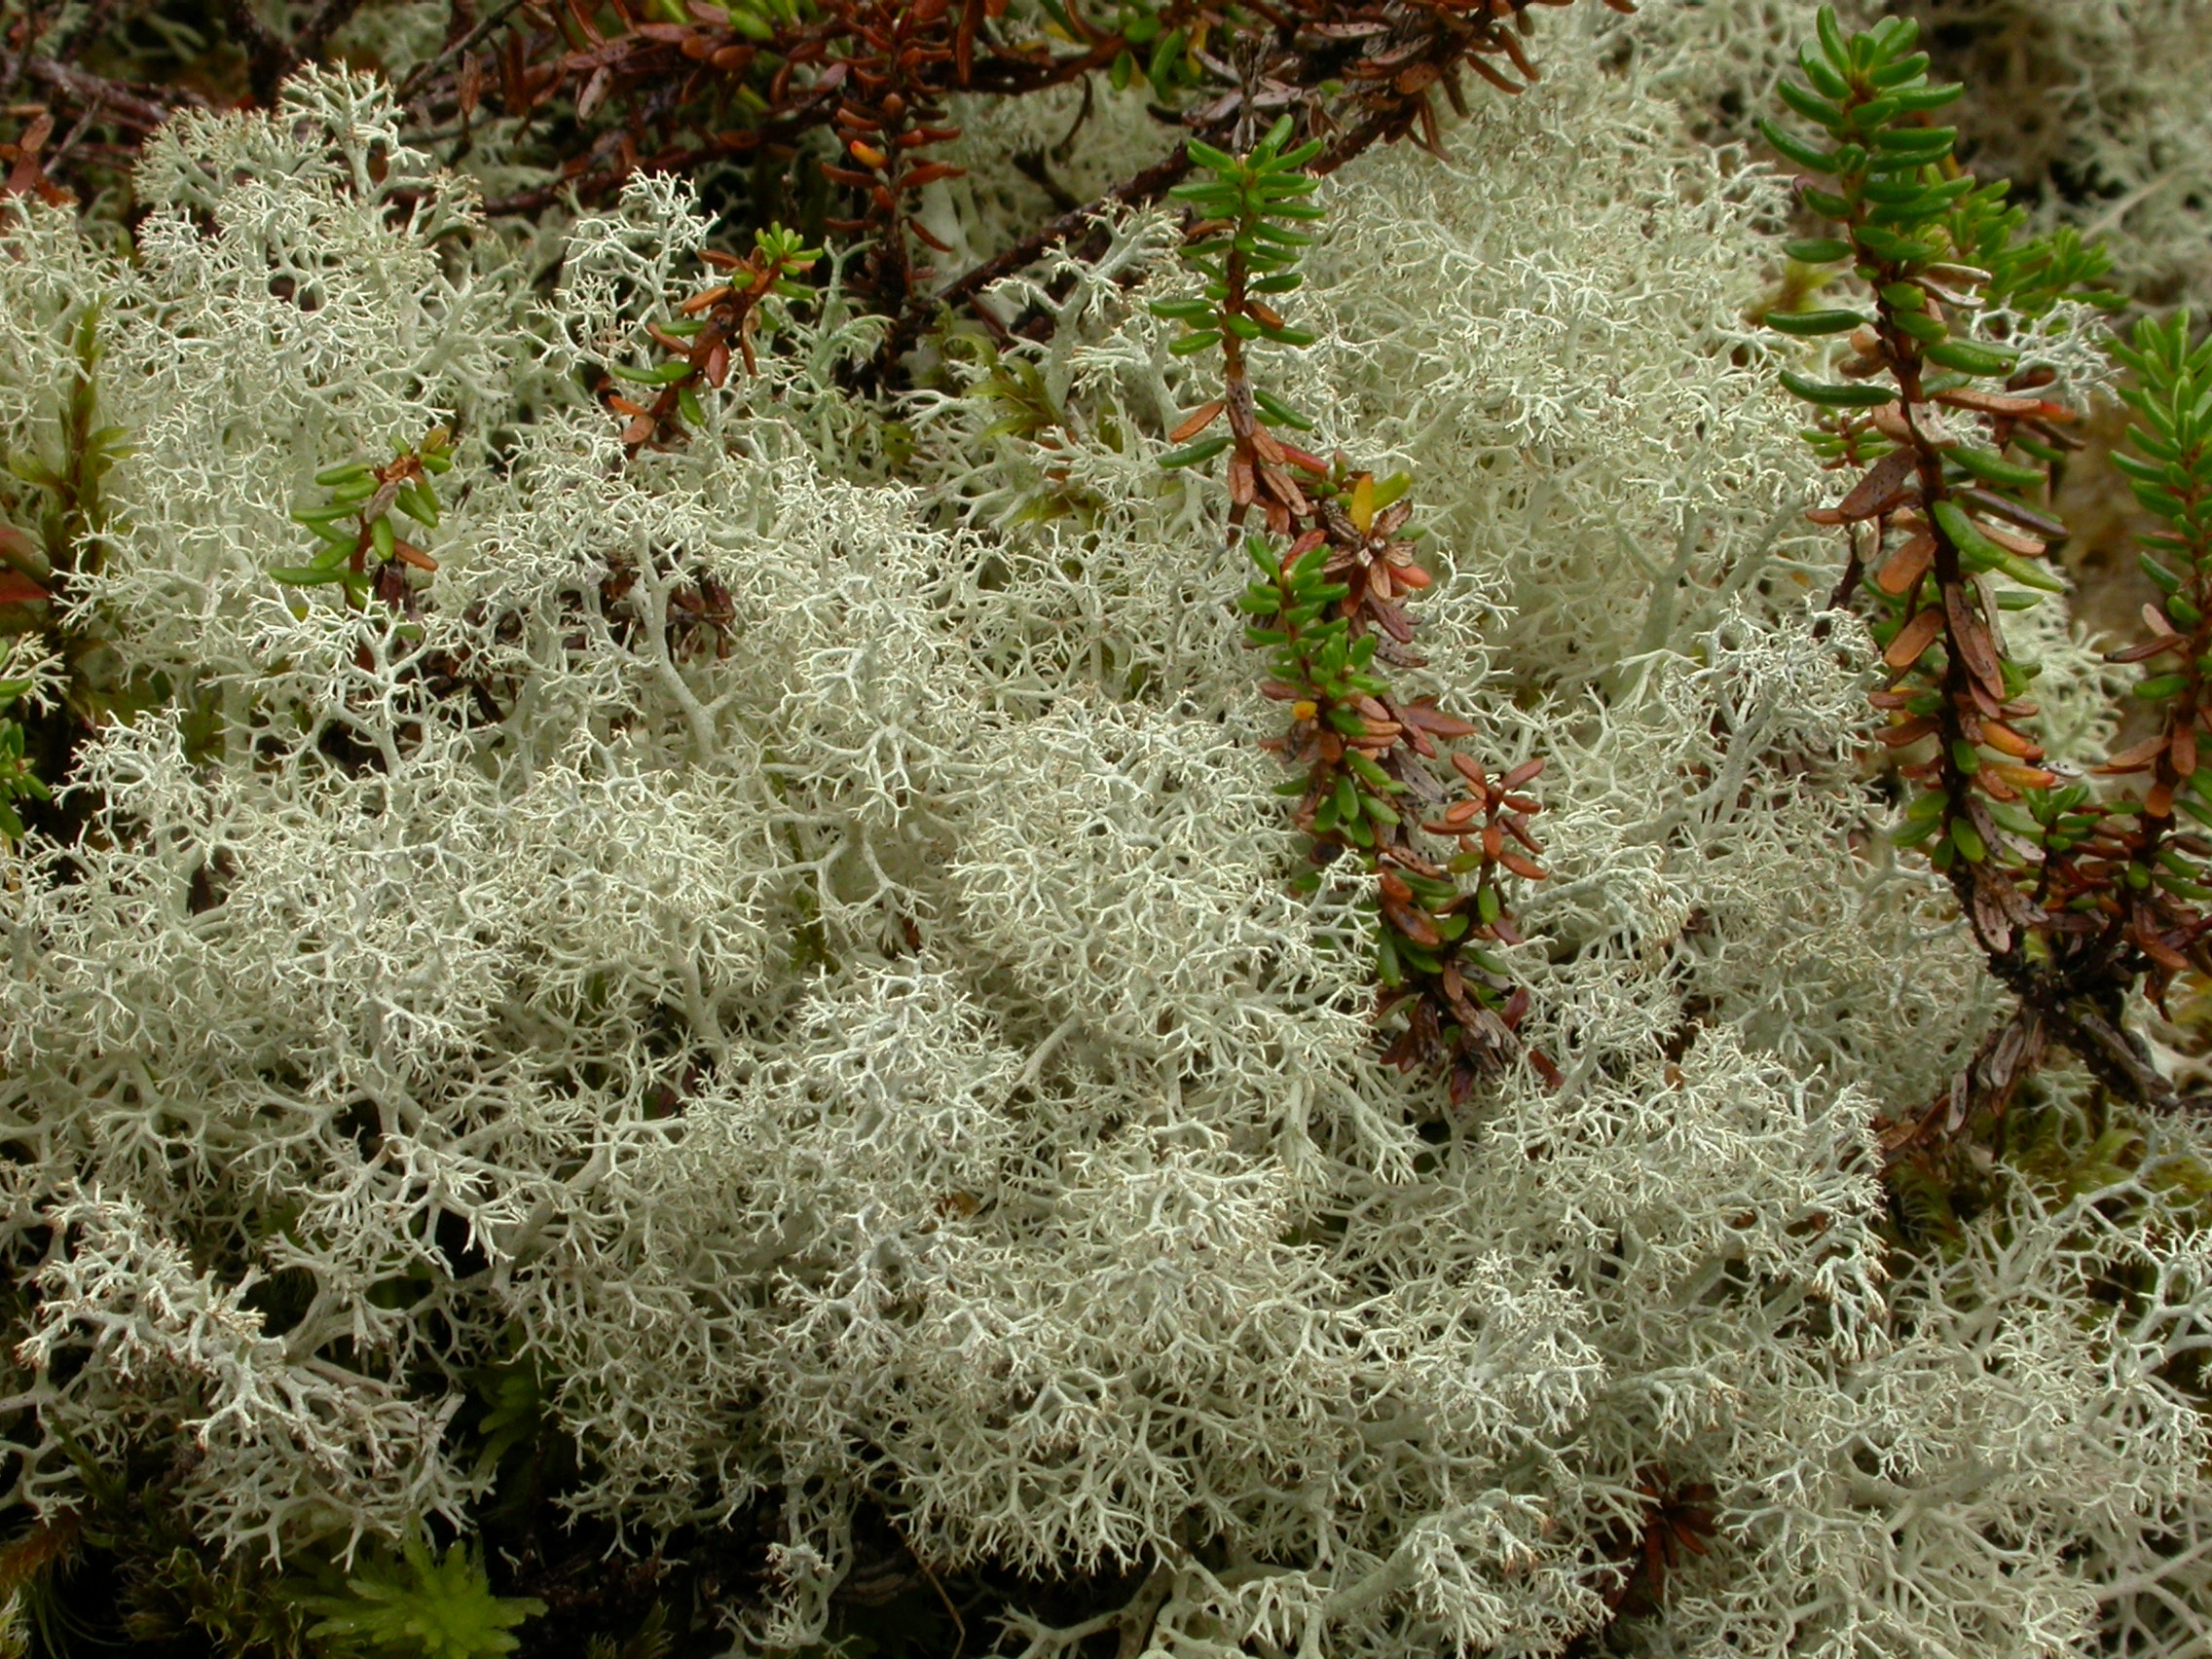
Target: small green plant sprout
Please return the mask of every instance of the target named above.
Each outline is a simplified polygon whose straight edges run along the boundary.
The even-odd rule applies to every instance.
[[[28,680],[0,680],[0,835],[12,840],[21,839],[25,830],[16,803],[26,798],[45,800],[51,798],[49,787],[34,774],[24,757],[25,732],[20,722],[6,717],[6,712],[30,685]]]
[[[509,1454],[534,1442],[543,1430],[546,1403],[543,1385],[535,1367],[524,1359],[486,1367],[477,1380],[477,1392],[485,1411],[477,1429],[482,1439],[475,1471],[479,1479],[494,1476]]]
[[[1311,868],[1296,884],[1310,893],[1328,868],[1356,869],[1373,880],[1379,1014],[1404,1015],[1383,1058],[1405,1070],[1435,1065],[1447,1072],[1454,1103],[1523,1050],[1516,1032],[1530,1002],[1489,946],[1520,941],[1504,903],[1501,874],[1543,880],[1529,821],[1540,807],[1522,792],[1543,767],[1532,758],[1495,780],[1466,755],[1450,755],[1451,773],[1431,769],[1447,743],[1476,730],[1425,698],[1396,699],[1379,665],[1415,666],[1414,625],[1402,603],[1433,582],[1419,560],[1406,472],[1380,480],[1339,457],[1327,461],[1277,435],[1278,429],[1309,430],[1313,423],[1249,379],[1248,349],[1264,344],[1304,348],[1313,337],[1283,318],[1272,302],[1301,285],[1297,264],[1311,237],[1295,227],[1325,216],[1308,198],[1318,182],[1301,170],[1319,151],[1313,142],[1284,151],[1293,127],[1286,118],[1242,158],[1192,141],[1188,150],[1202,175],[1171,192],[1198,215],[1183,256],[1204,278],[1199,297],[1152,302],[1151,312],[1184,326],[1168,350],[1181,357],[1221,350],[1224,389],[1169,432],[1165,468],[1197,468],[1226,455],[1232,532],[1260,572],[1240,597],[1248,644],[1269,653],[1263,695],[1290,705],[1291,727],[1267,745],[1305,772],[1282,791],[1299,798],[1293,821],[1311,836]],[[1458,853],[1422,851],[1420,833],[1456,841]],[[1242,525],[1256,506],[1267,534],[1245,537]],[[1555,1078],[1549,1059],[1530,1051],[1530,1063]],[[1224,417],[1229,431],[1205,435]]]
[[[100,308],[89,303],[75,320],[71,334],[75,365],[60,411],[58,451],[8,456],[7,470],[39,491],[36,540],[22,533],[0,525],[0,557],[8,568],[0,573],[1,602],[35,602],[64,590],[72,576],[99,571],[108,514],[103,501],[103,484],[113,467],[130,453],[126,427],[98,424],[98,367],[104,355],[99,329]]]
[[[302,1604],[323,1615],[308,1634],[328,1651],[410,1656],[414,1659],[483,1659],[511,1652],[521,1644],[512,1628],[545,1611],[543,1602],[495,1596],[477,1551],[458,1540],[439,1557],[418,1530],[402,1540],[397,1560],[385,1551],[361,1561],[337,1588],[302,1596]]]
[[[675,1648],[675,1633],[670,1630],[666,1603],[655,1602],[634,1632],[621,1640],[604,1633],[592,1636],[586,1643],[585,1659],[662,1659]]]
[[[677,306],[675,317],[646,325],[653,343],[672,355],[666,361],[645,368],[622,364],[609,365],[614,379],[655,390],[650,404],[642,404],[608,387],[602,391],[608,409],[627,419],[622,441],[633,454],[646,444],[681,435],[685,425],[704,426],[707,418],[698,394],[701,386],[719,389],[727,380],[733,348],[749,376],[758,372],[756,346],[760,303],[771,295],[789,301],[809,299],[814,291],[796,279],[815,266],[824,250],[804,246],[801,236],[777,224],[755,232],[755,251],[742,258],[709,249],[700,256],[723,277]]]
[[[1109,82],[1116,92],[1125,91],[1140,75],[1148,82],[1157,102],[1172,107],[1181,95],[1201,83],[1201,73],[1192,55],[1193,37],[1187,24],[1170,20],[1182,13],[1182,8],[1154,6],[1136,0],[1122,7],[1117,31],[1125,46],[1109,67]],[[1048,8],[1054,13],[1060,11],[1055,2]]]
[[[2132,694],[2157,711],[2157,733],[2113,756],[2099,771],[2147,778],[2123,875],[2130,940],[2147,957],[2155,988],[2161,997],[2172,975],[2194,961],[2205,964],[2204,938],[2212,923],[2200,906],[2212,899],[2205,864],[2212,842],[2194,832],[2173,832],[2175,811],[2212,830],[2212,768],[2199,767],[2200,741],[2212,722],[2212,338],[2191,345],[2192,316],[2184,310],[2163,322],[2146,317],[2114,352],[2136,376],[2122,395],[2136,414],[2126,437],[2138,454],[2114,453],[2112,462],[2128,478],[2137,502],[2166,527],[2144,535],[2139,560],[2160,598],[2143,608],[2149,638],[2113,655],[2111,660],[2147,665]]]
[[[29,664],[31,672],[23,672],[25,645],[19,645],[0,662],[0,836],[12,841],[21,839],[25,830],[17,804],[23,799],[50,800],[50,788],[35,774],[25,756],[25,729],[10,713],[20,699],[40,700],[41,668],[35,660]]]
[[[321,547],[311,563],[271,571],[277,581],[296,586],[339,585],[350,604],[360,604],[371,592],[389,605],[404,605],[408,592],[405,570],[434,573],[438,562],[420,546],[399,535],[394,514],[402,513],[424,533],[435,530],[443,514],[432,479],[453,467],[449,430],[439,425],[413,449],[402,449],[387,463],[347,462],[317,473],[313,484],[328,494],[325,500],[296,509],[292,517],[315,533]]]

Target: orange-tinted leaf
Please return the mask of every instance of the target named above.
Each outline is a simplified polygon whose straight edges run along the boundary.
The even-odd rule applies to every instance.
[[[1522,85],[1511,80],[1493,67],[1479,56],[1471,55],[1465,59],[1466,65],[1494,87],[1511,95],[1518,95],[1525,90]],[[1605,0],[1605,4],[1614,11],[1629,12],[1634,10],[1631,0]],[[1425,102],[1420,107],[1427,111],[1431,106]]]
[[[1401,645],[1410,643],[1413,637],[1413,625],[1403,610],[1393,603],[1377,601],[1367,607],[1385,633]]]
[[[2071,421],[2075,413],[2061,405],[2040,399],[1989,392],[1970,387],[1958,387],[1933,394],[1936,402],[1990,415],[2014,418],[2033,417],[2046,420]]]
[[[1944,604],[1952,642],[1969,671],[1989,689],[1993,698],[2001,701],[2005,694],[2001,664],[1995,645],[1984,623],[1968,599],[1964,588],[1954,584],[1944,588]]]
[[[1911,538],[1895,550],[1883,564],[1876,578],[1876,585],[1892,597],[1905,594],[1930,567],[1936,548],[1935,537],[1925,533]]]
[[[2120,650],[2105,653],[2105,661],[2118,664],[2130,664],[2144,661],[2167,651],[2181,650],[2187,642],[2178,635],[2167,634]]]
[[[1876,461],[1834,509],[1847,522],[1875,517],[1902,503],[1916,488],[1917,457],[1912,450],[1902,448],[1893,451]]]
[[[1971,487],[1958,492],[1958,498],[1979,513],[2001,517],[2047,540],[2061,539],[2069,534],[2063,523],[2021,502],[1981,487]]]
[[[2186,959],[2154,936],[2147,935],[2138,939],[2138,943],[2145,953],[2161,966],[2172,972],[2184,971],[2189,965]]]
[[[2006,529],[1970,516],[1970,522],[1988,539],[2000,546],[2025,557],[2041,557],[2046,552],[2046,542],[2017,531]]]
[[[963,0],[962,12],[954,32],[954,59],[957,83],[964,88],[971,84],[972,77],[974,46],[982,18],[982,7],[978,0]]]
[[[941,162],[930,162],[912,169],[902,176],[898,182],[898,187],[903,190],[917,189],[939,180],[961,175],[964,169]]]
[[[2165,750],[2170,740],[2162,733],[2157,736],[2132,745],[2109,757],[2105,762],[2091,768],[2096,774],[2119,775],[2149,769]]]
[[[692,315],[709,309],[731,296],[734,290],[727,284],[718,284],[682,302],[678,309],[685,315]]]
[[[1986,721],[1982,724],[1980,741],[1985,745],[2014,758],[2031,761],[2043,758],[2044,751],[2026,736],[2000,722]]]
[[[1477,728],[1469,722],[1442,712],[1425,699],[1402,706],[1398,712],[1399,719],[1408,725],[1417,727],[1437,736],[1451,739],[1472,735]]]
[[[1202,431],[1218,418],[1227,406],[1223,400],[1216,399],[1200,407],[1171,431],[1168,435],[1168,441],[1177,444],[1186,442]]]
[[[1418,910],[1386,899],[1381,904],[1384,915],[1395,929],[1417,944],[1432,949],[1441,945],[1443,940],[1428,918]]]
[[[1884,654],[1884,663],[1893,670],[1901,671],[1912,666],[1943,629],[1943,611],[1932,607],[1920,611],[1901,628]]]
[[[1262,461],[1261,476],[1267,485],[1271,495],[1293,514],[1303,516],[1310,510],[1309,503],[1285,466]]]
[[[1932,717],[1923,716],[1886,728],[1876,734],[1877,741],[1890,748],[1901,748],[1929,736],[1937,729],[1937,721]]]

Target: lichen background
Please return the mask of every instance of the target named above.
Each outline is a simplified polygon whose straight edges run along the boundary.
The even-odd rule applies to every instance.
[[[1298,313],[1320,341],[1266,370],[1334,447],[1413,475],[1431,566],[1419,685],[1472,720],[1499,767],[1540,753],[1549,881],[1530,890],[1512,961],[1563,1087],[1515,1068],[1460,1106],[1378,1061],[1356,883],[1293,895],[1297,861],[1215,484],[1158,464],[1203,382],[1144,304],[1189,288],[1164,208],[1120,211],[1100,259],[1054,258],[991,302],[1056,308],[1049,343],[948,352],[908,395],[851,389],[882,325],[839,295],[770,309],[758,376],[730,382],[694,443],[636,457],[581,387],[601,365],[651,361],[643,323],[699,285],[710,213],[674,178],[527,225],[479,210],[519,175],[488,137],[459,173],[404,134],[387,81],[361,67],[306,70],[275,112],[184,116],[145,147],[128,257],[96,215],[22,202],[0,229],[0,450],[51,445],[84,307],[98,306],[100,420],[126,428],[104,568],[80,603],[109,639],[109,681],[166,687],[85,741],[68,781],[84,829],[0,851],[0,1234],[8,1246],[6,1527],[100,1513],[103,1479],[140,1490],[138,1565],[80,1567],[162,1633],[407,1536],[492,1536],[491,1584],[523,1595],[546,1562],[730,1561],[719,1598],[668,1608],[692,1651],[811,1651],[843,1637],[949,1656],[939,1591],[964,1598],[966,1652],[1074,1653],[1051,1630],[1152,1595],[1144,1655],[1362,1659],[1605,1650],[1704,1659],[2191,1659],[2212,1642],[2212,1418],[2197,1356],[2212,1343],[2212,1125],[2108,1114],[2063,1062],[2043,1077],[1977,1199],[1936,1243],[1901,1249],[1870,1125],[1925,1106],[1984,1031],[2000,1001],[1940,880],[1886,843],[1895,811],[1865,752],[1863,627],[1824,609],[1843,550],[1801,516],[1827,490],[1773,372],[1799,359],[1755,322],[1793,207],[1750,127],[1813,18],[1795,0],[1652,0],[1634,18],[1584,4],[1541,16],[1542,84],[1450,127],[1447,158],[1379,148],[1332,177]],[[1968,162],[2014,176],[2037,216],[2104,233],[2134,303],[2212,305],[2212,8],[2202,0],[1941,0],[1923,9],[1942,68],[1974,76]],[[314,473],[444,424],[459,445],[420,617],[279,586]],[[1010,243],[1044,201],[1012,157],[1067,129],[1074,93],[976,119],[927,210],[964,267]],[[2094,759],[2121,700],[2090,612],[2009,616],[2062,762]],[[1706,1490],[1713,1534],[1672,1562],[1663,1605],[1615,1620],[1616,1543],[1652,1482]],[[1104,88],[1066,181],[1080,196],[1165,152],[1160,125]],[[365,7],[338,45],[395,75],[441,39],[443,7]],[[512,1542],[517,1464],[484,1453],[500,1386],[528,1403],[536,1559]],[[2068,390],[2105,397],[2113,372],[2073,311],[2036,343]],[[2135,1015],[2182,1079],[2209,1046],[2184,999]],[[890,1558],[906,1567],[904,1640],[840,1584]],[[628,1628],[519,1626],[525,1653],[637,1628]],[[729,608],[719,629],[671,626],[711,583]],[[275,1651],[298,1633],[257,1635],[193,1636],[221,1651]],[[503,714],[440,690],[463,663]]]

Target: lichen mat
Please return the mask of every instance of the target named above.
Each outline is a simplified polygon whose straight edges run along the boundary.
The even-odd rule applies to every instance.
[[[1924,526],[1842,514],[1884,428],[1818,418],[1783,384],[1867,386],[1826,308],[1895,324],[1801,209],[1798,166],[1747,139],[1798,49],[1823,50],[1811,8],[1729,4],[1547,12],[1516,97],[1487,88],[1295,189],[1296,259],[1227,265],[1293,135],[1232,110],[1166,184],[936,314],[884,298],[991,262],[1041,221],[1034,157],[1087,122],[1052,187],[1089,203],[1184,142],[1146,103],[1207,107],[1184,58],[1007,97],[948,92],[942,162],[870,231],[746,223],[713,176],[647,170],[534,218],[485,208],[551,185],[410,126],[409,80],[303,63],[269,109],[181,112],[144,143],[128,255],[85,209],[23,189],[0,206],[0,618],[19,617],[0,763],[0,1134],[7,1221],[8,1630],[49,1651],[70,1625],[172,1652],[747,1653],[1422,1659],[1438,1654],[2189,1656],[2212,1640],[2209,1128],[2194,963],[2124,988],[2116,1029],[2166,1092],[2133,1099],[2056,1038],[1953,1124],[1947,1094],[2019,1006],[1912,817],[1903,664],[1880,573]],[[2202,7],[2174,0],[2020,23],[2081,68],[2051,145],[2112,189],[2037,208],[2110,237],[2110,282],[2149,311],[2204,300]],[[2002,624],[2006,660],[2032,665],[2034,762],[2069,783],[2144,738],[2122,717],[2180,695],[2078,625],[2081,573]],[[2113,356],[2099,307],[2073,294],[1957,333],[2019,352],[1977,395],[2092,411],[2168,369]],[[1265,637],[1308,604],[1381,691]],[[1999,98],[1970,89],[1960,142],[2006,161]],[[852,129],[834,165],[881,176],[889,128]]]

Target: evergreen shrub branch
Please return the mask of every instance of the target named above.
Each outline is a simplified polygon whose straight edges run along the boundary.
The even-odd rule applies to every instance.
[[[409,591],[405,571],[435,574],[438,562],[420,546],[398,535],[397,516],[403,514],[419,528],[413,534],[423,536],[438,528],[442,515],[433,478],[452,469],[450,434],[441,425],[384,464],[347,461],[315,474],[314,485],[328,494],[325,500],[301,506],[291,516],[317,535],[319,546],[314,558],[305,565],[276,568],[271,573],[278,582],[299,587],[337,585],[352,605],[371,593],[389,604],[404,604]]]
[[[708,249],[701,258],[726,276],[679,304],[676,315],[647,325],[653,343],[672,356],[646,369],[615,364],[613,377],[653,390],[653,401],[645,406],[609,388],[603,392],[609,408],[629,419],[622,439],[628,450],[706,424],[707,415],[698,395],[701,387],[719,388],[727,381],[733,345],[748,376],[758,372],[756,345],[761,301],[772,293],[786,300],[804,300],[812,291],[795,279],[813,268],[823,250],[803,248],[796,234],[776,225],[755,232],[755,250],[743,259]]]
[[[1915,789],[1893,841],[1921,850],[1949,879],[1991,968],[2018,998],[2019,1012],[1921,1123],[1899,1127],[1897,1141],[2001,1111],[2055,1035],[2127,1099],[2161,1103],[2171,1092],[2121,1021],[2121,1003],[2140,979],[2160,998],[2173,974],[2202,956],[2201,860],[2212,843],[2170,830],[2175,807],[2200,814],[2194,740],[2199,705],[2190,647],[2200,613],[2176,574],[2147,564],[2168,601],[2146,611],[2155,636],[2119,660],[2180,656],[2176,669],[2140,682],[2134,695],[2157,707],[2162,732],[2096,770],[2156,774],[2143,797],[2101,796],[2051,770],[2033,730],[2035,667],[2008,649],[2002,618],[2067,588],[2047,557],[2066,530],[2049,508],[2049,468],[2070,447],[2075,411],[2042,394],[2051,371],[2022,366],[2019,349],[1972,326],[1977,313],[2033,318],[2067,297],[2111,301],[2089,287],[2109,262],[2071,234],[2025,241],[2002,181],[1983,186],[1952,162],[1955,129],[1930,123],[1964,88],[1933,83],[1911,20],[1897,18],[1849,36],[1824,7],[1817,41],[1799,55],[1804,82],[1783,81],[1781,99],[1821,136],[1762,121],[1766,140],[1806,173],[1800,199],[1838,234],[1790,243],[1789,257],[1811,267],[1846,267],[1864,294],[1861,303],[1769,313],[1767,324],[1799,339],[1849,338],[1832,382],[1782,371],[1783,384],[1821,414],[1812,441],[1830,465],[1856,472],[1849,492],[1812,516],[1854,535],[1845,591],[1862,596],[1887,678],[1871,700],[1889,719],[1877,735]],[[2186,318],[2171,337],[2153,323],[2125,358],[2144,378],[2130,401],[2154,414],[2151,441],[2172,452],[2170,464],[2122,459],[2146,506],[2193,527],[2177,395],[2186,374]]]
[[[1269,653],[1264,696],[1290,705],[1291,726],[1268,744],[1305,773],[1282,792],[1299,797],[1293,820],[1311,839],[1312,869],[1297,881],[1311,893],[1347,859],[1376,884],[1375,975],[1380,984],[1379,1014],[1401,1014],[1404,1023],[1384,1058],[1402,1069],[1442,1068],[1455,1105],[1464,1101],[1478,1080],[1521,1053],[1556,1084],[1553,1063],[1516,1037],[1530,999],[1489,945],[1522,942],[1503,899],[1506,878],[1544,879],[1530,823],[1541,806],[1524,792],[1544,767],[1535,756],[1493,778],[1470,756],[1441,748],[1477,730],[1425,697],[1396,697],[1381,665],[1419,666],[1405,602],[1433,583],[1418,559],[1408,475],[1355,471],[1343,455],[1328,461],[1276,434],[1312,424],[1250,377],[1247,352],[1263,345],[1305,348],[1314,336],[1285,320],[1275,304],[1303,283],[1297,261],[1323,210],[1309,200],[1318,183],[1305,169],[1325,148],[1318,138],[1289,148],[1294,123],[1283,117],[1247,155],[1234,156],[1193,139],[1189,152],[1203,176],[1169,192],[1195,215],[1181,256],[1203,279],[1199,298],[1152,302],[1151,311],[1183,325],[1173,354],[1221,353],[1222,395],[1193,411],[1171,433],[1166,468],[1196,467],[1225,456],[1231,533],[1260,573],[1240,598],[1247,644]],[[1419,833],[1457,842],[1456,854],[1426,855]],[[1256,509],[1265,531],[1244,529]]]
[[[916,214],[920,191],[962,170],[929,153],[962,135],[942,105],[950,93],[1013,98],[1104,75],[1117,92],[1142,80],[1161,106],[1201,136],[1230,143],[1284,111],[1325,145],[1325,166],[1409,134],[1438,150],[1437,94],[1464,116],[1467,75],[1513,94],[1539,74],[1521,37],[1530,4],[1568,5],[1572,0],[1459,0],[1437,6],[1395,0],[1303,0],[1288,9],[1215,6],[1208,0],[1127,0],[1097,19],[1053,0],[1010,10],[1007,0],[663,0],[641,11],[615,0],[609,19],[573,4],[522,6],[492,38],[406,88],[419,108],[469,120],[488,97],[524,123],[558,98],[604,137],[564,164],[562,189],[603,190],[639,170],[692,170],[742,162],[779,167],[817,129],[832,133],[840,154],[811,175],[844,194],[850,208],[822,215],[825,228],[867,240],[859,290],[901,320],[891,346],[910,345],[940,273],[913,263],[908,244],[951,252]],[[1186,157],[1145,171],[1107,194],[1122,204],[1149,201],[1182,177]],[[1082,220],[1068,217],[1022,244],[1030,261]],[[558,193],[538,190],[494,203],[495,212],[545,207]],[[988,272],[940,284],[954,300],[973,296]]]

